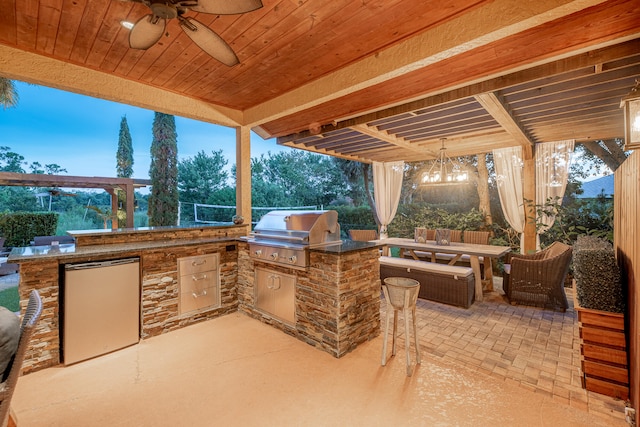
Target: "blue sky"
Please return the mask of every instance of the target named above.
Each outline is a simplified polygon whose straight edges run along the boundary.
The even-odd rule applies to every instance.
[[[150,159],[151,132],[154,115],[153,111],[45,87],[16,82],[19,96],[18,107],[0,110],[0,146],[9,146],[11,150],[24,156],[28,163],[38,160],[42,165],[54,163],[66,169],[68,175],[111,177],[116,177],[116,154],[121,118],[126,115],[132,138],[134,151],[134,178],[148,178]],[[203,149],[207,154],[222,149],[230,168],[235,162],[235,129],[183,118],[175,117],[178,137],[178,156],[180,160],[191,157]],[[265,140],[252,133],[251,138],[251,157],[257,157],[268,152],[274,153],[291,149],[277,145],[274,139]]]

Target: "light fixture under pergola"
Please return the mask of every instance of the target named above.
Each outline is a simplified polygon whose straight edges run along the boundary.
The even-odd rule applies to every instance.
[[[465,168],[458,162],[451,159],[446,153],[445,142],[446,138],[442,138],[439,154],[429,170],[422,175],[421,186],[452,185],[468,183],[469,175]]]
[[[625,132],[625,150],[640,149],[640,80],[636,80],[635,85],[627,96],[622,99],[620,106],[624,110]]]

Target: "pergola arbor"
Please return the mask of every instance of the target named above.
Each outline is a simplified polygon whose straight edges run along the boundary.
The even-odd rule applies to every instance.
[[[151,180],[124,178],[90,177],[38,174],[27,174],[8,172],[0,172],[0,186],[44,187],[69,188],[98,188],[103,189],[111,195],[112,217],[112,224],[118,224],[117,215],[118,207],[118,202],[117,191],[123,191],[126,196],[125,210],[126,214],[126,225],[129,229],[134,226],[134,189],[141,188],[151,185]]]

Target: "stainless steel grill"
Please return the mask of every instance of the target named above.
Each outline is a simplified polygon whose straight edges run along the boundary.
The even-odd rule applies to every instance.
[[[319,210],[315,211],[272,211],[263,216],[254,229],[254,237],[249,240],[250,246],[250,256],[254,259],[274,264],[303,268],[308,267],[308,249],[312,247],[320,247],[340,244],[340,227],[337,221],[337,212],[332,210]]]

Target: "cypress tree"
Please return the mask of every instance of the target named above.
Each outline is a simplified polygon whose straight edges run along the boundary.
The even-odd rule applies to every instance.
[[[152,187],[148,202],[149,226],[169,226],[177,224],[179,195],[178,188],[177,136],[174,116],[156,112],[152,128],[153,138],[151,149],[151,157],[150,176]]]
[[[117,177],[130,178],[133,174],[133,169],[132,167],[134,162],[132,140],[126,118],[124,115],[121,120],[119,135],[118,147],[116,157],[116,167]],[[126,223],[126,214],[123,208],[126,203],[126,195],[124,191],[118,191],[119,210],[118,215],[118,227],[125,227]]]
[[[132,167],[134,162],[132,140],[126,117],[124,115],[121,120],[117,156],[117,177],[131,178],[133,174],[133,169]]]

